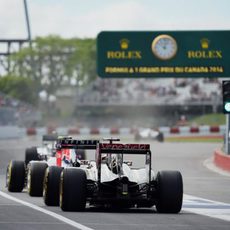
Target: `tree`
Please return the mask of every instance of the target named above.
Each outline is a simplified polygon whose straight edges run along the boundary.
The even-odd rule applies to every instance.
[[[36,85],[36,93],[44,90],[49,94],[55,94],[56,90],[63,85],[70,85],[73,79],[82,85],[86,84],[96,78],[96,47],[95,39],[63,39],[57,36],[49,36],[43,38],[39,37],[34,40],[32,51],[29,47],[23,49],[10,57],[13,64],[11,71],[14,76],[24,76],[27,78],[32,80]]]
[[[21,77],[19,77],[8,75],[4,77],[1,77],[0,80],[0,86],[1,92],[2,92],[15,98],[22,101],[26,102],[30,104],[36,105],[38,96],[37,96],[35,91],[33,90],[34,88],[34,82],[31,80],[27,78]]]
[[[69,71],[69,75],[77,80],[77,82],[81,85],[86,85],[90,82],[96,79],[96,44],[95,39],[84,39],[82,40],[78,39],[76,43],[77,47],[76,45],[77,52],[74,52],[72,56],[70,57],[67,70]]]

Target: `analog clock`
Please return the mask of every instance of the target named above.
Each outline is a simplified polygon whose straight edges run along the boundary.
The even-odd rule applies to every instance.
[[[176,55],[177,49],[177,44],[174,38],[168,35],[162,34],[164,35],[160,35],[155,38],[152,43],[152,50],[155,56],[160,59],[163,60],[168,60],[172,58]]]

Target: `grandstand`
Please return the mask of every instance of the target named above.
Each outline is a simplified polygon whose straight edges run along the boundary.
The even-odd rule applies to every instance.
[[[81,122],[85,120],[91,121],[93,127],[95,122],[107,125],[114,124],[119,126],[128,125],[147,126],[151,123],[153,126],[166,125],[174,125],[181,115],[185,115],[189,118],[198,115],[215,112],[221,112],[222,107],[221,79],[191,78],[182,78],[176,79],[172,78],[164,79],[106,79],[98,78],[93,83],[85,88],[78,91],[77,96],[75,100],[76,108],[75,114]]]
[[[79,93],[75,103],[78,105],[98,105],[107,104],[112,105],[125,104],[135,104],[140,100],[142,104],[151,105],[173,104],[171,105],[182,104],[186,105],[191,104],[204,105],[202,104],[212,105],[214,101],[220,103],[221,101],[221,81],[216,79],[215,80],[205,79],[174,79],[170,78],[166,79],[104,79],[98,78],[97,80]]]
[[[32,106],[26,103],[19,100],[13,98],[0,92],[0,126],[10,125],[29,126],[35,125],[35,124],[41,120],[41,113],[38,111]]]

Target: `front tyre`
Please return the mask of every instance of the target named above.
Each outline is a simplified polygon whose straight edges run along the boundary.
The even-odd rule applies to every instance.
[[[28,166],[27,185],[28,190],[28,194],[31,196],[41,197],[43,194],[43,183],[44,179],[45,171],[47,167],[47,163],[43,162],[31,162]]]
[[[60,176],[63,169],[62,167],[55,166],[51,166],[46,169],[44,180],[43,192],[43,196],[44,202],[47,206],[58,206],[59,204],[59,200],[60,182]]]
[[[6,179],[6,185],[8,189],[9,192],[22,192],[23,189],[25,184],[25,165],[23,161],[10,161],[10,162],[7,168]]]
[[[179,213],[181,209],[182,205],[183,197],[183,182],[181,173],[178,171],[159,171],[157,175],[156,182],[157,180],[157,191],[158,197],[156,205],[156,208],[159,213]]]
[[[86,203],[86,174],[84,170],[77,168],[66,168],[62,171],[61,175],[60,188],[60,206],[63,211],[82,211],[85,209]]]

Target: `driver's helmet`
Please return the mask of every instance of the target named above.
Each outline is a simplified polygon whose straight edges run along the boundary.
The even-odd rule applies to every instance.
[[[121,165],[119,164],[117,156],[114,156],[113,154],[110,164],[110,169],[111,169],[113,173],[117,174],[120,173],[121,169]]]

